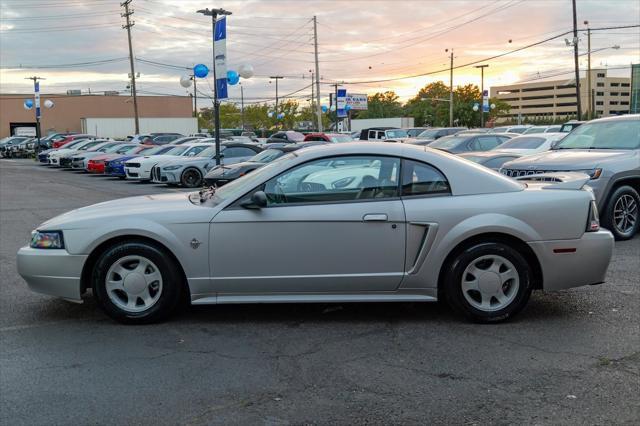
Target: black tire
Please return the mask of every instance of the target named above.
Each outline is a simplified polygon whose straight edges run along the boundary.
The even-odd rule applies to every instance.
[[[483,323],[494,323],[504,321],[516,315],[527,305],[532,289],[532,270],[526,259],[515,249],[503,242],[485,242],[471,245],[456,253],[453,257],[445,266],[442,288],[445,297],[449,305],[455,310],[473,321]],[[512,264],[519,279],[516,291],[514,286],[512,299],[507,305],[497,310],[489,311],[478,309],[469,302],[463,293],[462,283],[464,271],[473,263],[486,256],[496,256],[504,258]]]
[[[182,172],[181,179],[181,186],[189,188],[193,188],[201,186],[203,180],[202,173],[198,169],[192,168],[188,168]]]
[[[611,231],[617,241],[627,240],[632,238],[638,231],[640,227],[640,197],[635,189],[630,186],[624,185],[615,189],[611,195],[603,214],[603,227]],[[622,215],[626,213],[627,222],[623,222],[621,216],[620,209],[622,209]],[[635,222],[630,226],[631,220]]]
[[[116,244],[101,254],[95,265],[92,277],[92,283],[93,293],[104,312],[114,320],[127,324],[147,324],[161,321],[171,314],[185,297],[185,282],[180,268],[172,257],[167,254],[163,249],[147,242],[134,240]],[[107,274],[112,265],[128,256],[142,256],[155,264],[162,278],[162,291],[156,302],[149,308],[141,312],[132,313],[122,309],[113,302],[107,293],[106,284]]]

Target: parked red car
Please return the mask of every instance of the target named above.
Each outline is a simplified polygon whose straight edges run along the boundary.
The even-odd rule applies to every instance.
[[[101,174],[105,174],[105,162],[121,157],[125,155],[131,155],[142,154],[142,152],[149,150],[156,146],[150,145],[139,145],[134,147],[126,147],[113,153],[104,154],[93,158],[89,159],[87,163],[87,171],[91,173]]]
[[[348,134],[330,133],[310,133],[305,136],[304,141],[323,141],[331,143],[339,143],[350,142],[354,141],[352,137]]]
[[[56,141],[52,143],[52,148],[59,148],[68,143],[75,140],[80,139],[96,139],[97,137],[92,135],[84,134],[70,134],[63,139]]]

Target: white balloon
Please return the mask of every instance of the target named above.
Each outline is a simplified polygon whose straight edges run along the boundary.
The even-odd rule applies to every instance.
[[[46,108],[50,108],[54,107],[54,102],[52,100],[48,99],[44,102],[45,109]]]
[[[252,77],[254,74],[254,70],[252,66],[248,64],[244,64],[240,66],[239,71],[239,75],[243,78],[247,79]]]
[[[473,107],[473,111],[476,111],[476,113],[479,109],[478,105],[474,105]]]
[[[191,86],[191,77],[187,75],[185,75],[180,77],[180,85],[185,88],[187,88]]]

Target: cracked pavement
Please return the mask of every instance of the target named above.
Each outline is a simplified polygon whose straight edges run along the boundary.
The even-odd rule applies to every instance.
[[[0,425],[161,424],[203,425],[208,424],[505,424],[640,424],[640,235],[628,242],[618,242],[606,284],[551,293],[534,293],[527,309],[512,322],[498,325],[473,325],[456,316],[443,304],[387,304],[297,305],[231,305],[192,307],[164,324],[137,327],[123,326],[110,321],[90,299],[80,306],[30,292],[16,272],[15,252],[26,243],[31,230],[46,219],[70,209],[120,197],[170,191],[162,187],[50,169],[26,160],[0,162]]]

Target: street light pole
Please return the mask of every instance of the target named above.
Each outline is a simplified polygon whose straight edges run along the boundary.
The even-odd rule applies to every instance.
[[[30,77],[24,78],[34,81],[34,101],[35,99],[34,105],[36,120],[36,130],[37,146],[36,150],[40,149],[41,130],[40,117],[41,119],[40,97],[40,93],[39,84],[38,80],[43,80],[45,79],[37,76],[32,76],[34,77]]]
[[[479,68],[481,71],[481,95],[480,112],[481,118],[480,122],[481,126],[479,127],[483,128],[484,126],[484,68],[488,67],[490,65],[486,64],[482,64],[484,65],[479,65],[475,66],[475,68]]]
[[[450,56],[450,84],[449,105],[449,126],[453,128],[453,60],[454,58],[453,53],[453,49],[451,49]],[[445,53],[449,51],[449,49],[445,49]]]
[[[592,104],[593,100],[592,99],[591,64],[591,31],[588,26],[589,22],[585,20],[583,24],[587,25],[587,38],[588,36],[587,45],[588,52],[587,65],[587,78],[588,94],[587,117],[588,120],[592,118]]]
[[[574,55],[575,77],[576,92],[577,112],[577,119],[580,120],[582,119],[582,107],[581,103],[580,80],[579,64],[578,53],[578,40],[577,25],[576,4],[576,0],[572,0],[573,14],[573,39]]]
[[[214,97],[213,101],[214,111],[214,116],[215,124],[214,122],[215,136],[215,161],[216,165],[220,165],[220,112],[217,89],[216,61],[215,60],[215,29],[217,16],[220,15],[227,16],[233,13],[222,9],[207,9],[198,10],[197,13],[201,13],[206,16],[211,16],[212,22],[212,49],[214,89]]]

